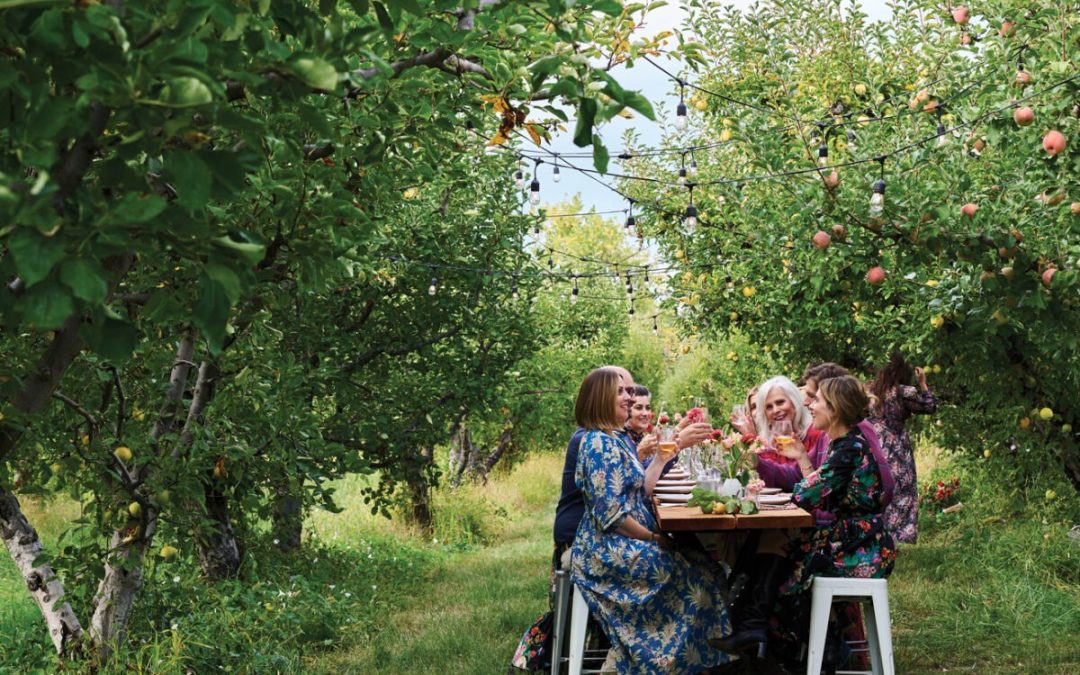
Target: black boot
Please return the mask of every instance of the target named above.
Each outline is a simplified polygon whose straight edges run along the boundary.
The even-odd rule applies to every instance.
[[[759,658],[764,656],[768,627],[768,621],[778,589],[787,576],[787,559],[781,556],[770,554],[755,555],[748,584],[742,595],[750,594],[745,599],[740,598],[733,610],[734,633],[726,639],[710,641],[711,646],[728,653],[756,654]]]

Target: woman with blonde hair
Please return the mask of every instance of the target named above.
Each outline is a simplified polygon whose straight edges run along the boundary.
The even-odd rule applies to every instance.
[[[592,371],[581,384],[575,408],[576,421],[586,431],[579,450],[575,481],[584,495],[586,508],[572,547],[571,577],[611,642],[614,662],[618,673],[699,673],[729,661],[728,655],[710,648],[707,641],[725,636],[731,629],[720,586],[705,561],[695,562],[675,550],[671,538],[659,532],[645,494],[646,471],[620,429],[625,425],[632,392],[621,386],[618,371],[602,368]],[[648,470],[659,472],[670,457],[660,456]]]

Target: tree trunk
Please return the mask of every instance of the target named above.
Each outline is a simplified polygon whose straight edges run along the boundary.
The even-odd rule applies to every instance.
[[[288,483],[283,483],[275,488],[275,495],[272,513],[272,528],[279,549],[283,551],[292,551],[297,549],[301,546],[303,517],[302,501]]]
[[[410,520],[414,525],[418,526],[425,535],[429,535],[433,532],[434,522],[431,500],[431,485],[423,467],[416,474],[408,480],[408,487],[410,492],[411,508],[411,515]]]
[[[68,602],[62,602],[64,591],[62,582],[56,578],[53,569],[47,564],[35,566],[35,561],[42,549],[40,540],[35,530],[26,519],[15,495],[0,488],[0,533],[9,552],[45,620],[51,639],[59,655],[64,656],[71,654],[76,649],[83,636],[83,629]]]
[[[474,476],[486,484],[490,472],[498,462],[513,446],[513,439],[515,424],[515,420],[508,420],[507,426],[502,431],[498,442],[496,446],[483,462],[480,462],[474,471]]]
[[[115,531],[111,539],[104,575],[99,585],[93,601],[94,611],[91,621],[90,633],[95,645],[98,662],[104,664],[110,659],[113,650],[122,642],[135,599],[143,583],[142,566],[146,551],[150,546],[157,522],[157,511],[145,506],[145,521],[130,521],[126,527]]]
[[[205,486],[205,498],[206,518],[212,522],[208,530],[202,530],[196,538],[196,552],[204,575],[211,580],[218,580],[235,577],[239,571],[241,559],[241,550],[230,519],[227,496],[211,482]]]
[[[454,437],[451,453],[450,462],[451,475],[449,481],[452,488],[458,488],[467,468],[475,462],[474,458],[476,448],[472,441],[471,434],[467,424],[462,423]]]

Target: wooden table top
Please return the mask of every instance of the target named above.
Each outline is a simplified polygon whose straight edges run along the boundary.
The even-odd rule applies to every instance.
[[[770,529],[804,528],[814,526],[814,519],[811,513],[799,508],[765,510],[753,515],[723,515],[703,514],[699,507],[673,506],[657,506],[655,510],[660,530],[670,532]]]

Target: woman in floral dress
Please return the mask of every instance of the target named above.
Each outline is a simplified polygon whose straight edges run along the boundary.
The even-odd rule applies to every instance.
[[[894,496],[891,504],[886,507],[885,514],[886,525],[897,542],[913,544],[917,542],[918,485],[913,445],[906,428],[906,422],[911,415],[935,413],[939,402],[928,389],[925,373],[921,368],[914,368],[914,375],[918,383],[918,390],[911,385],[913,370],[899,353],[894,352],[888,365],[881,369],[870,387],[870,391],[878,399],[871,407],[871,421],[880,437],[883,451],[889,463],[895,482]]]
[[[728,655],[710,648],[706,641],[727,635],[731,628],[718,581],[704,562],[693,561],[673,549],[673,541],[659,532],[644,491],[646,471],[623,436],[614,432],[625,424],[631,393],[620,391],[618,373],[602,367],[588,374],[580,388],[575,411],[579,425],[588,430],[579,450],[576,480],[585,497],[586,513],[580,524],[572,548],[571,577],[611,642],[614,663],[618,673],[698,673],[728,662]],[[660,471],[668,458],[651,463],[649,471]]]
[[[795,444],[784,447],[784,453],[797,461],[804,478],[794,487],[793,500],[799,507],[809,510],[816,508],[832,513],[836,519],[826,524],[820,523],[794,543],[790,551],[795,567],[791,577],[781,588],[782,602],[788,607],[778,615],[785,637],[804,641],[808,630],[809,590],[813,576],[872,578],[883,578],[891,573],[895,559],[895,545],[885,525],[883,514],[883,487],[877,460],[858,424],[866,416],[869,401],[861,383],[850,375],[820,381],[817,398],[810,404],[814,427],[828,433],[832,439],[827,457],[819,468],[814,468],[804,448]]]

